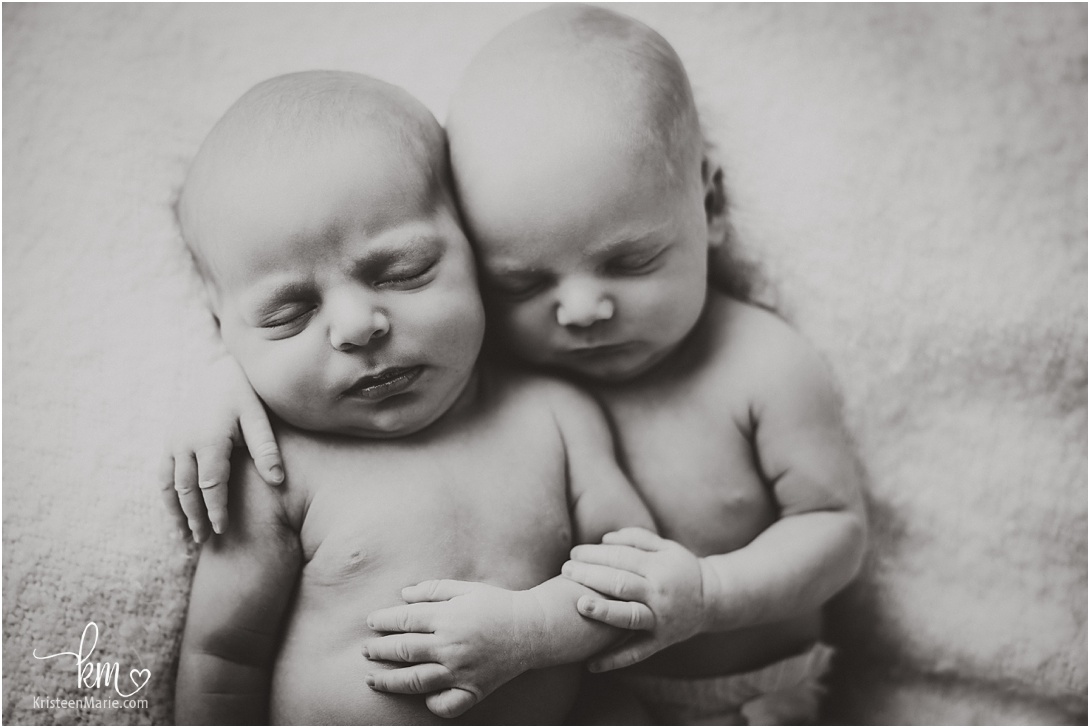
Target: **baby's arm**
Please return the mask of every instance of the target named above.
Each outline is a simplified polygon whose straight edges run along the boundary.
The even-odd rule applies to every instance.
[[[654,629],[593,661],[591,670],[612,670],[637,662],[664,648],[703,631],[721,632],[786,619],[818,608],[855,577],[861,562],[867,535],[857,463],[841,420],[839,403],[823,363],[807,343],[780,321],[766,318],[768,339],[755,369],[762,373],[750,408],[750,433],[764,480],[770,485],[781,517],[745,547],[733,552],[698,559],[680,544],[632,529],[605,537],[606,545],[577,547],[563,573],[607,595],[648,605],[654,615]],[[580,605],[584,614],[618,626],[633,618],[634,608],[602,599]]]
[[[276,494],[263,483],[252,466],[237,464],[231,503],[233,526],[229,533],[216,536],[203,546],[193,585],[179,663],[176,696],[176,721],[181,724],[267,724],[271,673],[284,617],[301,569],[301,549],[297,534],[289,525]]]
[[[601,408],[591,396],[568,385],[557,385],[552,392],[553,412],[563,440],[568,468],[569,505],[575,530],[573,539],[576,544],[597,543],[605,533],[624,527],[635,526],[656,530],[652,516],[618,463],[612,434]]]
[[[841,417],[840,402],[824,363],[810,345],[782,322],[775,320],[778,329],[760,397],[754,401],[751,433],[763,477],[770,484],[781,517],[742,550],[708,558],[709,630],[720,631],[789,618],[821,606],[855,576],[861,565],[866,543],[866,520],[859,466]]]
[[[181,404],[160,467],[160,484],[166,504],[183,531],[188,528],[198,543],[204,542],[212,532],[223,533],[228,525],[228,487],[233,449],[246,444],[263,480],[275,486],[283,481],[283,470],[278,448],[266,411],[234,358],[224,351],[199,376],[199,381]]]
[[[553,392],[554,412],[564,443],[568,467],[569,500],[574,530],[574,544],[597,544],[605,534],[621,528],[635,527],[652,532],[656,529],[651,514],[618,464],[612,436],[601,409],[591,397],[569,386],[563,386]],[[618,640],[618,632],[598,630],[594,622],[580,618],[572,604],[580,605],[599,597],[597,593],[563,576],[558,576],[528,591],[536,598],[544,614],[543,628],[537,644],[534,667],[541,668],[583,661]],[[617,627],[632,627],[626,623]]]
[[[443,580],[423,583],[404,589],[401,596],[410,604],[369,614],[368,623],[378,631],[396,633],[366,641],[364,651],[372,659],[422,663],[368,676],[368,685],[382,691],[429,694],[426,705],[443,718],[460,715],[503,684],[528,670],[579,662],[616,642],[622,632],[595,621],[583,619],[575,608],[577,601],[595,593],[560,575],[527,591],[512,591],[483,584]],[[554,414],[565,446],[569,486],[569,503],[577,542],[598,541],[605,532],[630,525],[654,528],[650,514],[617,464],[609,428],[597,404],[585,394],[559,384],[551,393]]]

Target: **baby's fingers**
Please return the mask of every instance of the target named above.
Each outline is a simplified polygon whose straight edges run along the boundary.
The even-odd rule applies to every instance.
[[[240,417],[240,425],[245,443],[262,479],[270,485],[278,485],[284,482],[284,471],[279,449],[265,410],[259,402],[255,402],[253,408]]]
[[[165,452],[159,463],[157,478],[160,491],[169,514],[174,520],[179,531],[184,535],[189,533],[188,521],[181,507],[175,487],[174,474],[174,458],[170,452]]]
[[[644,577],[625,570],[594,564],[589,564],[577,561],[568,561],[562,566],[561,573],[566,577],[600,593],[618,599],[628,601],[647,601],[648,583]]]
[[[647,552],[632,546],[599,544],[583,544],[575,547],[570,551],[572,560],[616,568],[632,572],[639,575],[645,575],[645,563],[653,557]]]
[[[428,663],[392,670],[368,674],[365,680],[367,685],[376,691],[406,694],[420,694],[433,692],[451,687],[453,683],[453,675],[445,666],[435,663]]]
[[[597,599],[589,596],[582,596],[577,603],[578,612],[587,617],[614,627],[631,630],[652,630],[656,623],[655,616],[648,606],[639,602],[627,602]]]
[[[661,650],[663,646],[658,644],[652,637],[647,637],[630,641],[601,655],[588,663],[588,668],[591,672],[600,673],[623,668],[637,663],[647,658]]]
[[[364,643],[362,650],[363,655],[371,660],[410,663],[428,663],[437,661],[436,638],[432,635],[409,632],[368,639]]]
[[[226,530],[228,517],[227,511],[228,495],[228,485],[230,474],[230,459],[234,444],[226,439],[221,442],[200,448],[196,452],[198,483],[212,529],[219,535]]]
[[[658,551],[666,547],[670,542],[654,533],[642,527],[627,527],[614,532],[606,533],[602,538],[602,543],[628,546],[649,551]]]
[[[429,633],[433,631],[432,622],[432,605],[424,603],[404,605],[380,609],[370,613],[367,618],[368,627],[379,632],[412,633]]]
[[[465,689],[459,688],[452,688],[427,697],[424,702],[431,712],[439,717],[447,719],[458,717],[467,711],[479,702],[480,697]]]
[[[208,538],[210,529],[205,514],[202,495],[197,483],[197,466],[194,457],[183,455],[174,457],[174,487],[182,510],[188,520],[188,525],[196,542],[201,543]]]
[[[485,587],[483,583],[442,579],[440,580],[428,580],[406,588],[402,589],[402,597],[406,602],[411,603],[445,601],[464,595]]]

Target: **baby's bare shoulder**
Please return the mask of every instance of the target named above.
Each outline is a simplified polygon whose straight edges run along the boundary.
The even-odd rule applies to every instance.
[[[592,396],[574,384],[554,376],[519,368],[512,368],[495,366],[489,373],[491,385],[494,391],[498,392],[502,391],[504,397],[521,406],[538,409],[543,413],[567,412],[572,411],[577,413],[588,408],[598,409],[598,405]]]
[[[242,449],[238,449],[233,453],[230,483],[230,497],[228,503],[231,524],[227,533],[238,531],[253,533],[289,532],[297,530],[297,524],[292,517],[292,505],[296,488],[287,478],[284,484],[276,487],[270,486],[263,480],[248,453]]]
[[[350,476],[361,471],[369,450],[367,441],[357,438],[305,431],[277,421],[274,428],[285,471],[285,479],[282,485],[275,488],[264,486],[276,498],[285,518],[296,528],[301,528],[308,506],[321,484],[341,476]],[[252,487],[259,487],[261,482]]]
[[[741,382],[755,394],[770,393],[786,388],[793,390],[799,387],[828,387],[830,382],[824,361],[813,345],[800,333],[777,314],[761,307],[718,295],[711,303],[710,318],[717,371],[737,384]]]

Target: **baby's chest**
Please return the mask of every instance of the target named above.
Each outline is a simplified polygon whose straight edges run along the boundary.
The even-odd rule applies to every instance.
[[[745,545],[776,519],[776,508],[762,479],[751,442],[728,413],[699,400],[681,399],[675,402],[619,403],[612,407],[624,466],[653,514],[663,535],[680,542],[701,555],[731,551]]]
[[[394,450],[380,460],[339,463],[336,479],[326,483],[310,502],[302,533],[309,579],[347,580],[366,575],[397,574],[405,578],[448,578],[483,581],[519,588],[531,586],[557,573],[571,542],[563,459],[535,448],[517,448],[501,441],[489,447],[423,449],[404,453]]]

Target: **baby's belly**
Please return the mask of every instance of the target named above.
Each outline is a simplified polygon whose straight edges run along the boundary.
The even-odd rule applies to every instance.
[[[630,669],[635,673],[673,677],[708,677],[752,671],[804,651],[821,639],[822,619],[820,610],[810,614],[789,620],[723,633],[707,633],[699,635],[665,650]]]
[[[483,724],[557,724],[563,721],[577,690],[578,668],[568,668],[529,672],[515,679],[455,721],[441,719],[428,712],[422,695],[399,695],[376,692],[363,682],[368,673],[401,667],[392,663],[372,662],[361,656],[362,641],[376,635],[366,626],[366,617],[372,610],[402,603],[395,596],[404,579],[372,579],[366,584],[313,584],[303,579],[274,669],[270,713],[273,724],[388,724],[392,725]]]

